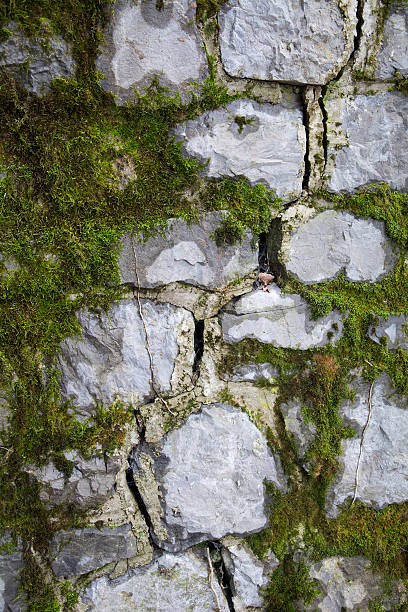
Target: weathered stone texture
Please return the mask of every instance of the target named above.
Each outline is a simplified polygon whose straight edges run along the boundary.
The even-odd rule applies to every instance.
[[[306,141],[301,102],[296,98],[291,98],[279,104],[260,104],[246,98],[229,103],[225,108],[206,112],[197,119],[188,121],[178,126],[175,131],[176,138],[182,142],[185,153],[208,163],[204,170],[205,174],[215,178],[240,175],[246,176],[252,184],[262,184],[276,191],[277,195],[285,199],[301,195]]]
[[[11,36],[0,44],[0,68],[5,68],[13,73],[16,79],[29,91],[37,95],[47,94],[51,81],[58,77],[69,78],[74,75],[76,64],[72,58],[70,46],[60,36],[52,35],[47,42],[47,52],[42,48],[40,40],[27,38],[17,25],[13,22],[7,25],[7,29],[11,32]]]
[[[292,435],[295,442],[299,457],[303,458],[310,444],[313,440],[316,430],[315,426],[312,422],[305,419],[302,413],[302,404],[298,398],[294,398],[280,405],[280,409],[282,413],[287,431]]]
[[[130,0],[118,0],[113,4],[110,21],[105,33],[105,40],[96,61],[97,70],[105,75],[101,83],[104,89],[113,93],[118,97],[118,102],[122,104],[134,94],[134,88],[142,88],[148,85],[157,73],[161,84],[169,87],[173,90],[183,92],[189,89],[189,82],[203,80],[207,74],[207,62],[202,43],[195,21],[195,6],[191,0],[178,0],[164,3],[163,8],[158,9],[154,0],[145,0],[141,2],[134,2]]]
[[[229,343],[239,342],[245,338],[253,338],[261,342],[284,348],[295,348],[304,350],[312,347],[321,346],[337,341],[341,335],[345,315],[335,311],[317,320],[312,319],[310,309],[306,301],[297,294],[282,294],[280,289],[275,285],[271,285],[268,292],[256,290],[227,305],[226,310],[221,316],[221,322],[224,339]]]
[[[396,350],[400,348],[404,350],[408,350],[408,315],[392,315],[385,319],[380,317],[378,324],[369,328],[368,335],[372,340],[379,344],[385,339],[388,350]]]
[[[210,289],[219,289],[255,270],[257,266],[257,252],[251,245],[253,238],[251,233],[247,231],[241,243],[217,246],[215,239],[215,232],[221,225],[226,215],[222,213],[207,213],[198,224],[188,225],[185,220],[170,219],[165,234],[153,237],[144,242],[127,234],[123,237],[119,264],[122,282],[137,285],[133,245],[136,252],[136,260],[140,286],[146,288],[156,287],[178,281]]]
[[[390,7],[390,12],[385,22],[381,48],[378,56],[375,77],[382,80],[386,80],[393,79],[397,71],[404,77],[408,77],[408,8],[407,4],[394,2]]]
[[[0,545],[1,549],[0,556],[0,610],[7,612],[22,612],[27,609],[24,599],[24,595],[19,593],[19,572],[23,569],[22,551],[19,546],[15,547],[6,535],[0,537]]]
[[[166,612],[201,612],[215,610],[218,602],[210,587],[208,577],[208,566],[205,560],[190,551],[179,555],[165,553],[147,567],[130,571],[125,577],[112,581],[105,577],[92,582],[85,591],[82,599],[85,604],[86,612],[111,612],[116,609],[122,612],[149,612],[153,611]],[[220,605],[220,612],[228,612],[228,605],[223,593],[215,578],[212,584],[217,594]]]
[[[248,364],[235,367],[229,379],[234,382],[255,382],[261,379],[271,379],[279,377],[279,370],[268,363],[261,363],[259,364]]]
[[[59,359],[61,370],[61,388],[64,399],[71,399],[78,408],[91,409],[97,399],[108,404],[116,400],[138,403],[154,398],[151,376],[150,362],[146,346],[145,330],[139,314],[138,305],[135,299],[126,299],[115,303],[108,312],[99,315],[86,311],[81,311],[78,316],[82,331],[82,338],[69,338],[63,342]],[[165,304],[156,304],[150,300],[141,300],[153,362],[155,387],[163,393],[176,392],[191,382],[191,369],[194,359],[193,341],[194,327],[193,317],[188,311]],[[171,380],[176,367],[178,375],[176,381]]]
[[[348,213],[331,210],[327,210],[306,221],[291,237],[285,247],[286,271],[305,283],[318,283],[333,279],[344,270],[346,279],[352,281],[364,281],[375,282],[380,280],[390,272],[396,260],[396,251],[394,252],[392,243],[386,235],[384,223],[370,219],[359,219]]]
[[[347,61],[353,49],[358,1],[354,0],[341,4],[335,0],[328,0],[323,4],[317,0],[307,0],[300,2],[293,0],[286,2],[279,0],[231,0],[221,7],[219,17],[220,33],[219,37],[222,59],[225,70],[232,76],[236,76],[303,84],[323,84],[332,79]]]
[[[334,167],[328,179],[328,190],[333,191],[353,191],[357,188],[373,182],[385,181],[394,189],[403,191],[408,189],[408,97],[398,92],[388,92],[382,94],[339,97],[325,101],[328,118],[329,159],[334,158]]]
[[[260,530],[266,525],[264,479],[271,481],[279,490],[284,490],[286,486],[279,459],[270,453],[264,436],[249,419],[248,415],[226,404],[213,404],[202,407],[201,412],[191,415],[181,427],[170,432],[155,451],[154,473],[162,492],[162,509],[167,538],[153,534],[160,546],[166,550],[176,551],[184,549],[192,544],[209,539],[218,539],[228,534],[246,534]],[[138,453],[137,448],[132,462],[136,484],[139,477]],[[145,498],[148,511],[150,502]]]
[[[347,500],[351,500],[356,490],[356,499],[379,510],[392,503],[401,503],[408,500],[408,452],[406,443],[408,432],[408,416],[407,399],[397,394],[388,375],[384,373],[374,383],[370,394],[370,385],[357,377],[352,386],[355,393],[355,399],[345,401],[339,411],[344,420],[356,431],[357,436],[342,441],[342,454],[339,458],[341,468],[329,491],[327,509],[328,516],[332,517],[337,515],[339,506]],[[362,440],[362,433],[369,416],[369,398],[371,398],[371,415]],[[356,489],[356,472],[359,461],[358,485]],[[361,455],[359,463],[360,447]]]

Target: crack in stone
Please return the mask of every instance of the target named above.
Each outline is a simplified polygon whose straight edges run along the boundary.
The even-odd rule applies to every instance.
[[[368,404],[368,414],[367,419],[362,432],[360,443],[359,455],[358,457],[355,476],[354,491],[353,500],[352,498],[351,506],[353,505],[356,499],[358,490],[359,478],[359,471],[362,454],[365,434],[371,419],[372,411],[372,397],[374,382],[372,382],[370,386],[367,402]]]

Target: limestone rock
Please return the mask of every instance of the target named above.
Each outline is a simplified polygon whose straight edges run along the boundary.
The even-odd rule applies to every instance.
[[[72,577],[87,573],[111,562],[133,557],[137,555],[137,542],[131,531],[130,524],[117,527],[106,527],[99,529],[91,527],[69,531],[61,531],[56,534],[49,545],[52,559],[52,570],[57,577]]]
[[[50,506],[62,503],[73,503],[81,508],[86,509],[95,506],[104,502],[113,494],[116,477],[120,468],[120,462],[117,456],[107,457],[105,461],[104,457],[94,457],[90,459],[85,459],[75,451],[69,451],[64,453],[67,460],[73,462],[73,469],[71,475],[67,477],[55,467],[52,462],[40,468],[33,468],[29,470],[43,486],[40,493],[40,498]]]
[[[381,509],[392,503],[401,503],[408,500],[408,452],[406,442],[408,431],[408,418],[407,399],[397,394],[388,375],[384,373],[374,382],[371,397],[371,416],[362,441],[362,433],[369,415],[369,403],[370,385],[357,377],[352,386],[355,393],[355,399],[345,401],[339,411],[346,423],[356,431],[357,436],[342,441],[342,454],[339,459],[341,467],[328,493],[327,513],[329,517],[337,516],[339,506],[352,499],[355,491],[356,470],[358,466],[358,484],[356,498],[368,506]],[[359,463],[360,447],[361,455]]]
[[[387,348],[390,350],[395,350],[399,348],[404,350],[408,350],[408,315],[402,315],[398,316],[392,315],[387,318],[389,319],[380,318],[378,324],[369,328],[368,335],[372,340],[379,344],[383,338],[387,340]]]
[[[328,118],[328,159],[333,158],[334,166],[328,179],[328,189],[333,192],[340,191],[352,192],[357,188],[373,182],[385,181],[394,189],[403,191],[408,189],[408,97],[396,91],[381,94],[340,97],[325,101]]]
[[[137,301],[133,299],[125,299],[113,304],[107,313],[103,313],[99,316],[86,310],[79,313],[78,317],[82,330],[82,338],[68,338],[61,344],[61,353],[59,359],[61,371],[61,388],[64,399],[71,399],[77,408],[90,409],[97,399],[108,404],[116,400],[141,403],[154,398],[149,358],[145,343],[145,333],[143,324],[139,314]],[[191,382],[192,368],[194,357],[193,343],[194,323],[192,315],[184,309],[174,307],[168,304],[156,304],[150,300],[141,300],[148,334],[150,350],[152,355],[155,386],[163,393],[178,392]]]
[[[23,595],[18,593],[19,585],[19,572],[23,569],[22,552],[20,546],[14,546],[10,539],[4,534],[0,539],[0,610],[7,612],[23,612],[26,608]]]
[[[405,79],[408,75],[408,6],[403,3],[392,3],[389,9],[389,14],[385,22],[382,43],[377,62],[377,67],[375,77],[382,80],[386,80],[393,79],[397,70]]]
[[[186,154],[208,163],[204,170],[206,175],[215,178],[242,175],[247,177],[252,184],[262,184],[276,191],[277,195],[285,199],[293,198],[301,194],[306,141],[302,107],[299,98],[289,99],[279,104],[260,104],[247,98],[232,102],[224,108],[206,112],[197,119],[188,121],[178,126],[175,131],[176,138],[183,143],[183,149]]]
[[[305,283],[318,283],[333,279],[344,269],[346,279],[354,282],[359,281],[375,282],[380,280],[390,272],[396,260],[396,256],[391,240],[386,236],[384,223],[370,219],[360,219],[348,213],[331,210],[326,210],[307,221],[291,236],[285,248],[286,268],[288,272]]]
[[[281,404],[280,408],[284,418],[285,426],[289,433],[293,436],[300,459],[304,457],[308,447],[313,440],[316,430],[314,424],[310,421],[306,421],[302,414],[302,405],[298,398],[295,398],[285,403]]]
[[[303,298],[296,294],[282,294],[280,289],[275,285],[271,285],[269,293],[258,290],[252,292],[227,305],[226,310],[221,316],[221,324],[225,341],[229,343],[239,342],[245,338],[253,338],[261,342],[279,347],[287,348],[306,349],[338,341],[341,335],[345,316],[335,311],[317,320],[312,320],[309,306]]]
[[[162,520],[168,535],[158,536],[156,527],[153,537],[160,547],[172,551],[179,551],[206,539],[218,539],[228,534],[247,534],[260,530],[266,525],[264,479],[271,481],[279,490],[285,490],[286,482],[281,469],[279,458],[272,455],[268,449],[265,437],[249,419],[248,415],[233,408],[227,404],[214,404],[201,407],[201,412],[190,415],[181,427],[170,432],[154,450],[154,474],[161,488]],[[141,451],[136,448],[131,462],[137,486],[141,468],[139,458]],[[144,500],[149,513],[150,501],[145,495]]]
[[[321,595],[316,598],[304,609],[308,612],[341,612],[345,610],[352,612],[369,612],[371,602],[380,597],[383,604],[382,609],[387,610],[395,609],[396,605],[401,602],[402,586],[394,582],[391,588],[391,594],[384,595],[382,585],[384,581],[383,576],[370,570],[370,562],[362,557],[330,557],[311,566],[308,577],[317,581],[317,588],[321,591]]]
[[[306,0],[302,2],[291,0],[284,2],[280,0],[231,0],[221,7],[219,17],[220,33],[219,38],[223,65],[229,75],[265,80],[276,80],[284,82],[303,84],[324,84],[334,77],[348,60],[353,49],[357,10],[357,0],[341,3],[336,0],[328,0],[323,4],[317,0]]]
[[[100,48],[96,63],[97,70],[105,75],[101,83],[104,89],[113,93],[118,97],[118,101],[121,105],[128,99],[134,97],[134,88],[143,88],[150,83],[154,75],[158,74],[160,83],[173,90],[182,92],[189,89],[188,84],[193,81],[202,81],[207,75],[207,62],[201,39],[195,21],[195,8],[192,0],[176,0],[164,3],[161,9],[157,8],[157,3],[153,0],[146,0],[142,2],[134,2],[130,0],[118,0],[112,4],[110,20],[104,35],[105,40]]]
[[[279,377],[279,370],[267,363],[253,364],[247,364],[235,367],[229,380],[235,382],[255,382],[261,379],[273,379]]]
[[[28,91],[40,96],[48,92],[51,81],[56,78],[70,78],[74,76],[76,65],[72,57],[70,46],[60,36],[54,35],[47,40],[47,51],[42,48],[40,39],[28,39],[15,23],[11,22],[6,26],[12,35],[0,44],[0,68],[5,68],[13,73],[15,77]]]
[[[207,213],[198,224],[188,225],[185,220],[170,219],[165,236],[160,235],[150,238],[144,242],[133,239],[136,252],[138,274],[141,287],[151,288],[179,281],[210,289],[218,289],[252,272],[257,268],[257,253],[251,245],[252,235],[248,230],[242,242],[237,244],[217,246],[214,237],[215,230],[220,227],[225,216],[223,213]],[[119,264],[122,282],[137,285],[134,256],[131,236],[127,233],[123,238]]]
[[[166,553],[160,556],[150,565],[146,567],[129,571],[127,575],[117,580],[110,580],[106,577],[95,580],[86,589],[82,598],[86,612],[110,612],[115,609],[124,612],[148,612],[152,611],[165,612],[199,612],[216,609],[217,602],[215,596],[210,587],[208,577],[208,565],[205,560],[192,552],[188,551],[182,554],[172,554]],[[228,612],[229,608],[223,593],[215,578],[212,584],[217,594],[220,605],[220,612]]]

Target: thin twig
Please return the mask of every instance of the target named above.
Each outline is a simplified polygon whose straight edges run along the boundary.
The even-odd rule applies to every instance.
[[[217,612],[222,612],[218,595],[215,589],[214,588],[213,582],[214,574],[212,563],[211,561],[209,548],[207,546],[206,550],[209,567],[209,584],[210,588],[214,594],[216,599],[217,604],[216,608]]]
[[[147,351],[149,358],[150,368],[151,374],[151,378],[153,390],[157,397],[163,404],[168,411],[174,416],[178,416],[170,408],[167,402],[162,396],[158,390],[155,383],[155,379],[153,365],[153,358],[151,353],[148,334],[146,322],[143,314],[141,302],[140,297],[140,282],[137,265],[137,259],[135,246],[134,246],[133,237],[131,240],[132,244],[132,248],[134,257],[134,267],[136,276],[137,284],[137,292],[136,297],[138,305],[139,313],[144,328],[145,336],[145,347]]]
[[[359,470],[363,447],[364,437],[370,421],[372,412],[372,395],[374,383],[373,381],[370,386],[368,398],[367,403],[368,401],[368,416],[364,427],[362,433],[360,444],[360,448],[355,477],[354,493],[352,501],[351,506],[353,505],[356,499],[358,487],[359,477]]]

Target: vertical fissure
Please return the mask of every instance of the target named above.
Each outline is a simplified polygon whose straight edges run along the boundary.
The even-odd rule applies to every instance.
[[[195,355],[193,364],[192,369],[194,373],[198,372],[203,354],[204,350],[204,320],[195,320],[194,339],[194,351]]]
[[[227,603],[230,612],[235,612],[235,608],[233,600],[232,578],[224,562],[221,550],[221,543],[211,541],[206,544],[209,549],[212,563],[216,577]]]
[[[309,116],[308,112],[307,103],[305,96],[302,96],[302,110],[303,124],[305,128],[306,142],[306,146],[304,160],[304,171],[302,183],[302,188],[304,191],[308,191],[309,187],[311,169],[310,154],[310,131]]]

